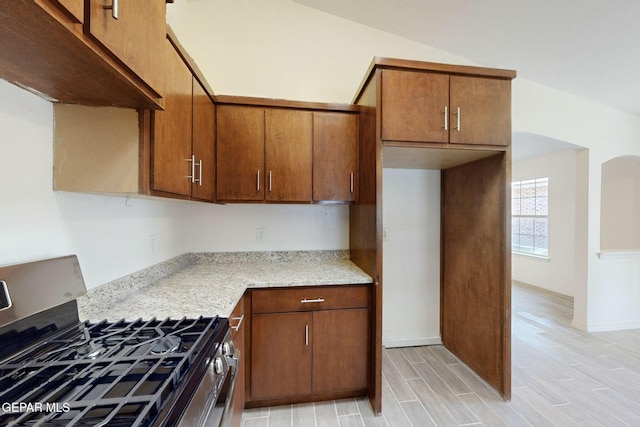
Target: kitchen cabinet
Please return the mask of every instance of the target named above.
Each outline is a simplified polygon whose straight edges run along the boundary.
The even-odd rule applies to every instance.
[[[158,71],[163,69],[163,51],[166,38],[166,0],[147,0],[143,2],[136,0],[89,0],[86,4],[89,10],[86,15],[90,19],[85,24],[85,32],[128,68],[132,70],[138,78],[145,82],[155,90],[161,93],[163,73]]]
[[[310,401],[339,396],[356,396],[365,394],[368,385],[369,363],[369,297],[368,286],[351,285],[347,286],[328,286],[259,290],[252,290],[251,335],[251,358],[250,399],[252,407],[275,403]]]
[[[246,358],[245,343],[245,331],[246,329],[244,295],[238,302],[234,308],[229,318],[231,337],[236,349],[236,354],[240,354],[236,373],[235,386],[232,398],[231,414],[232,420],[231,426],[237,427],[241,424],[242,414],[245,402],[245,389],[246,373],[245,362]]]
[[[313,119],[313,201],[329,201],[336,202],[341,201],[352,202],[356,200],[356,182],[358,127],[358,114],[335,112],[314,112]]]
[[[217,200],[222,201],[264,201],[264,108],[229,105],[218,105],[216,109],[217,124],[216,153],[217,162],[216,166]]]
[[[215,201],[215,108],[208,85],[177,41],[175,35],[169,31],[169,39],[165,39],[164,59],[166,103],[164,111],[146,110],[140,111],[128,108],[96,107],[54,103],[54,189],[59,190],[132,196],[146,195],[205,201]]]
[[[167,27],[165,20],[166,0],[139,1],[135,0],[120,0],[117,4],[118,20],[113,18],[114,9],[106,9],[104,0],[39,0],[12,2],[0,16],[0,38],[3,42],[0,46],[0,78],[10,81],[47,99],[66,103],[97,106],[114,106],[145,109],[162,109],[163,103],[161,89],[164,77],[163,73],[162,54]]]
[[[399,141],[504,146],[509,145],[511,132],[510,116],[511,112],[510,80],[481,76],[466,76],[435,72],[382,69],[381,124],[382,140]]]
[[[376,414],[382,411],[382,301],[385,282],[383,272],[383,167],[441,169],[440,210],[440,320],[443,345],[498,391],[506,400],[511,397],[510,296],[511,282],[509,239],[510,231],[509,207],[511,162],[510,87],[515,71],[375,57],[352,102],[361,107],[358,164],[360,186],[357,203],[350,205],[350,259],[374,279],[371,301],[371,378],[369,384],[369,399]]]
[[[218,185],[217,192],[219,201],[310,202],[312,185],[311,171],[312,167],[312,112],[289,109],[268,109],[242,106],[222,105],[217,108],[217,140],[218,152],[217,179]]]
[[[300,203],[323,202],[353,202],[357,196],[357,172],[358,110],[354,106],[239,97],[218,96],[216,100],[217,134],[217,200],[224,202],[289,202]]]
[[[151,111],[151,139],[152,161],[150,183],[152,192],[166,193],[203,200],[213,201],[214,195],[214,126],[215,118],[214,105],[204,89],[199,84],[173,45],[167,39],[164,64],[166,77],[164,89],[165,97],[165,111]]]

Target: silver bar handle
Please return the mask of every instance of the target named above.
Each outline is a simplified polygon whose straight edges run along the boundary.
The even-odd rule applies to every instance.
[[[243,321],[245,316],[243,315],[240,317],[233,317],[229,320],[237,320],[238,322],[239,323],[235,326],[231,326],[231,327],[234,331],[238,332]]]
[[[305,324],[305,345],[308,346],[309,344],[309,328],[308,324]]]
[[[456,130],[459,131],[461,130],[461,110],[459,106],[456,113],[457,119],[457,121]]]
[[[202,168],[202,160],[200,160],[199,163],[199,177],[197,181],[198,182],[201,187],[202,185],[202,177],[203,173]]]
[[[192,184],[196,182],[195,177],[195,155],[193,155],[192,154],[191,159],[184,159],[187,161],[191,163],[191,175],[187,176],[186,177],[186,178],[191,180]]]
[[[260,191],[260,169],[258,169],[257,172],[257,191]]]
[[[443,114],[444,116],[444,123],[443,128],[446,132],[448,129],[448,106],[446,106],[445,105]]]
[[[103,6],[104,9],[108,9],[112,10],[112,18],[117,20],[118,18],[118,0],[112,0],[112,4]]]
[[[354,174],[352,171],[350,174],[350,192],[353,193],[354,191]]]
[[[302,299],[301,302],[302,304],[313,303],[321,303],[325,302],[325,300],[324,298],[308,299],[304,298],[306,299]]]
[[[268,187],[270,193],[272,190],[272,172],[270,169],[269,174],[269,185]]]

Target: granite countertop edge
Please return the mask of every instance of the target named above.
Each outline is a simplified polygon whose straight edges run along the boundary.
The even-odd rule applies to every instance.
[[[96,322],[106,319],[110,321],[158,318],[209,317],[216,315],[229,317],[233,309],[247,289],[304,286],[322,286],[372,283],[372,278],[349,260],[349,251],[294,251],[290,252],[255,252],[186,254],[104,285],[88,290],[87,295],[78,299],[79,319]]]

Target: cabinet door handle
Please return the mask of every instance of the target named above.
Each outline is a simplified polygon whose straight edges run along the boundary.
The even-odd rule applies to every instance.
[[[192,154],[191,159],[184,159],[187,161],[191,163],[191,173],[188,177],[187,175],[186,178],[191,180],[191,183],[195,183],[196,182],[195,175],[195,155],[193,155]]]
[[[272,190],[272,172],[270,169],[269,174],[269,180],[268,187],[270,193]]]
[[[197,181],[198,182],[201,187],[202,185],[202,177],[203,173],[202,168],[202,160],[200,160],[199,163],[199,177]]]
[[[350,192],[353,193],[354,191],[354,174],[352,171],[350,174]]]
[[[112,18],[117,20],[118,18],[118,0],[112,0],[112,4],[103,6],[105,10],[106,9],[111,9],[112,13]]]
[[[443,128],[446,132],[448,129],[448,106],[446,106],[445,105],[443,114],[444,118],[444,123]]]
[[[257,191],[260,191],[260,169],[258,169],[257,172]]]
[[[309,344],[309,328],[308,324],[305,324],[305,345],[308,346]]]
[[[244,315],[240,316],[242,317],[232,317],[231,320],[237,320],[238,322],[239,323],[235,326],[231,326],[231,327],[234,331],[238,332],[243,321],[244,317]]]
[[[302,304],[313,303],[321,303],[325,302],[325,300],[324,298],[308,299],[304,298],[306,299],[302,299],[301,302]]]
[[[455,113],[457,117],[457,120],[456,131],[460,131],[461,129],[461,110],[459,106],[457,109],[457,112]]]

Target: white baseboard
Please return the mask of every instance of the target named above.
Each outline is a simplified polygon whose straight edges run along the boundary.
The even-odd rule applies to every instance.
[[[584,328],[574,325],[575,322],[572,322],[572,326],[576,327],[579,329],[584,330],[590,333],[593,332],[604,332],[625,330],[636,329],[640,329],[640,319],[635,321],[613,322],[598,323],[596,324],[590,323]]]
[[[383,345],[385,348],[408,347],[420,346],[433,345],[442,345],[441,337],[423,337],[421,338],[415,338],[393,339],[388,340],[383,338]]]

